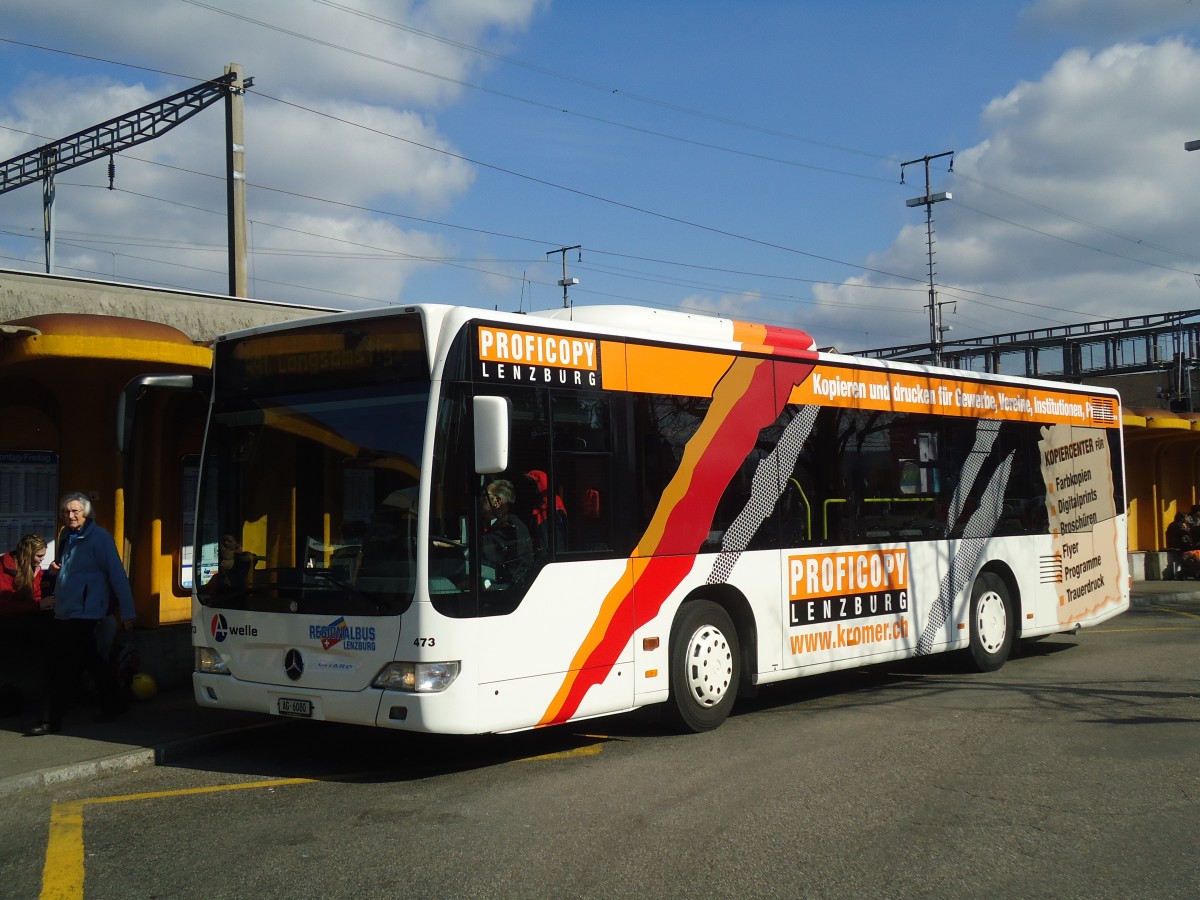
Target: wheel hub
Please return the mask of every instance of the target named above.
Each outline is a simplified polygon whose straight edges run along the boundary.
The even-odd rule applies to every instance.
[[[689,640],[686,676],[689,692],[698,705],[706,708],[716,706],[728,691],[733,675],[733,659],[728,640],[719,629],[711,625],[705,625],[698,629]]]
[[[1003,645],[1007,632],[1006,609],[1002,598],[995,591],[988,591],[979,597],[977,606],[976,627],[980,643],[985,651],[990,654],[998,652]]]

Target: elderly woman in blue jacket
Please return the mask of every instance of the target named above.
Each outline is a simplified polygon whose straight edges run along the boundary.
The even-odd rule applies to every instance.
[[[58,732],[72,692],[78,684],[81,671],[87,668],[95,683],[102,710],[96,721],[109,721],[120,715],[127,706],[110,659],[111,637],[105,626],[110,614],[119,610],[124,628],[132,628],[135,612],[130,584],[112,536],[94,522],[92,505],[86,494],[75,492],[64,495],[58,506],[66,526],[59,534],[58,561],[50,567],[58,573],[55,582],[55,615],[50,634],[47,663],[47,686],[44,720],[29,731],[32,736]]]

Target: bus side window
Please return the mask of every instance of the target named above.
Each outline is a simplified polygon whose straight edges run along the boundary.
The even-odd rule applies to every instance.
[[[612,419],[611,400],[608,396],[561,393],[552,397],[553,446],[554,452],[553,481],[547,500],[547,517],[555,546],[555,556],[585,554],[596,556],[612,556],[621,551],[613,531],[613,480]]]
[[[846,448],[854,446],[852,425],[845,409],[825,408],[817,415],[814,424],[797,457],[793,471],[780,473],[785,480],[784,501],[781,511],[782,540],[785,547],[799,547],[807,545],[836,545],[850,542],[855,523],[852,472],[855,454]]]
[[[700,426],[711,402],[710,398],[679,397],[668,395],[637,395],[632,401],[635,456],[635,493],[637,505],[637,520],[641,530],[650,524],[664,491],[676,474],[686,446]]]
[[[807,493],[799,481],[793,476],[788,478],[779,506],[779,516],[781,532],[781,542],[783,547],[803,547],[815,542],[814,533],[814,524],[820,522],[819,517],[814,519],[814,512]]]
[[[562,493],[562,528],[566,535],[565,546],[559,548],[559,553],[611,554],[616,550],[612,532],[612,497],[610,477],[608,473],[610,458],[606,455],[600,458],[584,456],[580,454],[556,454],[556,472]]]
[[[517,482],[518,509],[523,520],[527,522],[531,537],[535,559],[539,561],[548,561],[555,551],[565,551],[568,545],[566,527],[567,520],[565,504],[561,495],[552,491],[546,470],[535,468],[526,472]]]
[[[755,497],[755,477],[772,485],[777,485],[779,476],[777,464],[769,450],[758,446],[750,452],[727,486],[715,511],[707,539],[702,546],[702,552],[716,552],[730,546],[738,546],[740,540],[746,543],[738,548],[751,550],[776,549],[780,547],[781,512],[780,507],[786,498],[770,497],[769,512],[757,508],[762,498]],[[730,533],[740,518],[744,529],[752,525],[754,531],[748,536]]]

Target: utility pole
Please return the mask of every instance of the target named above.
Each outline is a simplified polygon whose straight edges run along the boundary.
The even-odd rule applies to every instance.
[[[1176,340],[1176,349],[1174,366],[1175,372],[1173,389],[1169,389],[1169,396],[1180,398],[1169,400],[1168,405],[1171,410],[1192,412],[1194,408],[1192,389],[1192,367],[1190,363],[1190,355],[1184,351],[1182,338]],[[1189,152],[1200,150],[1200,140],[1191,140],[1184,143],[1184,149]],[[1200,274],[1197,274],[1197,283],[1200,284]]]
[[[228,260],[229,296],[248,297],[248,284],[246,249],[246,183],[244,153],[243,100],[245,89],[240,64],[232,63],[223,70],[229,81],[225,99],[226,137]]]
[[[46,274],[53,274],[55,265],[55,221],[53,213],[55,202],[55,191],[54,176],[56,168],[57,152],[55,148],[47,147],[42,152],[40,169],[43,191],[44,243]]]
[[[562,268],[563,274],[562,278],[558,281],[558,285],[563,288],[563,309],[569,308],[568,288],[579,283],[579,278],[568,277],[566,263],[566,253],[571,250],[580,250],[582,245],[572,245],[574,246],[562,247],[556,250],[547,251],[547,256],[557,253],[562,254]]]
[[[953,155],[955,151],[952,150],[933,155],[929,155],[902,163],[900,184],[904,184],[904,170],[906,166],[923,162],[925,179],[925,192],[923,196],[905,201],[908,207],[926,206],[928,276],[929,283],[928,294],[928,303],[930,327],[930,348],[934,364],[940,366],[942,362],[943,329],[942,324],[941,307],[936,298],[932,219],[932,208],[934,203],[952,199],[951,192],[931,193],[929,164],[931,160],[951,156],[948,172],[953,172]]]
[[[222,98],[227,98],[227,153],[229,182],[238,181],[238,188],[229,187],[230,253],[230,293],[245,297],[245,201],[241,97],[254,79],[242,80],[240,66],[231,63],[223,76],[205,82],[0,163],[0,195],[39,180],[43,188],[46,272],[53,273],[55,234],[54,210],[56,174],[107,156],[111,162],[114,154],[162,135]],[[235,253],[235,232],[240,234],[240,259]],[[235,287],[240,272],[241,290]],[[110,164],[110,190],[113,172]]]

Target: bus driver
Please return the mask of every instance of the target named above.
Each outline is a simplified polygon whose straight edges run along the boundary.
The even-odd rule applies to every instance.
[[[516,499],[515,487],[509,480],[499,479],[487,484],[481,496],[483,520],[482,560],[485,568],[484,587],[488,589],[509,587],[526,584],[531,575],[533,559],[532,541],[526,525],[511,511]],[[489,577],[487,567],[493,569],[493,575]]]

